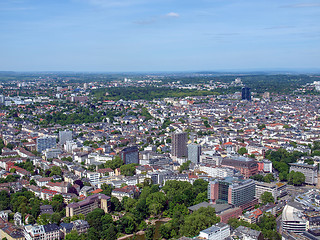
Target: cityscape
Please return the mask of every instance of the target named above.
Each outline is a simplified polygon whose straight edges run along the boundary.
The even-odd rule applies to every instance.
[[[320,240],[320,30],[320,0],[271,0],[265,1],[209,0],[0,0],[0,240],[190,240]]]
[[[319,230],[320,144],[319,75],[253,75],[249,73],[240,76],[223,73],[153,74],[130,74],[126,77],[120,74],[26,73],[2,72],[0,89],[1,143],[0,167],[1,181],[1,223],[0,234],[3,239],[150,239],[316,239]],[[265,85],[254,83],[263,78],[270,79],[282,79],[283,89],[273,90],[272,80],[266,81]]]

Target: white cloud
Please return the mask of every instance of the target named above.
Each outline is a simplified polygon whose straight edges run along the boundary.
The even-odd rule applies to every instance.
[[[167,14],[164,16],[169,17],[175,17],[176,18],[181,16],[179,14],[174,12],[171,12]]]

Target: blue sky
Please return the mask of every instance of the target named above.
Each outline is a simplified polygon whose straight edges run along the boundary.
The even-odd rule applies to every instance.
[[[0,70],[25,71],[154,71],[245,70],[304,69],[320,68],[320,0],[304,0],[229,0],[0,0]]]

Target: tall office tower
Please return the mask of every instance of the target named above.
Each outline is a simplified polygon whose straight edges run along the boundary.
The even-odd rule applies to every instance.
[[[5,96],[4,95],[0,95],[0,104],[4,104],[5,102]]]
[[[237,178],[224,178],[226,179],[215,180],[210,182],[208,186],[208,198],[210,202],[217,203],[227,203],[242,208],[242,210],[248,209],[252,209],[258,201],[255,197],[255,183],[253,179],[244,180]]]
[[[178,158],[180,158],[187,157],[188,153],[187,146],[187,133],[182,132],[180,133],[174,133],[172,136],[172,156]]]
[[[251,93],[250,88],[246,87],[242,88],[242,100],[246,100],[251,101]]]
[[[41,152],[47,149],[54,148],[56,147],[56,137],[39,137],[41,138],[37,138],[36,145],[37,143],[37,151],[40,152]]]
[[[59,131],[59,141],[61,145],[65,144],[67,140],[68,141],[72,141],[72,131],[68,130],[64,130],[66,131]]]
[[[197,164],[200,162],[201,149],[201,145],[195,144],[189,144],[188,147],[188,161],[189,159],[192,163]]]
[[[136,145],[132,147],[128,147],[122,150],[120,155],[122,160],[123,160],[124,164],[130,164],[134,163],[139,164],[139,151]]]

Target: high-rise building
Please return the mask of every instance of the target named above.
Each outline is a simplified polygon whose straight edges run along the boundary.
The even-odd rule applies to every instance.
[[[128,147],[122,150],[120,155],[122,160],[123,160],[124,164],[130,164],[134,163],[139,164],[139,151],[136,145],[132,147]]]
[[[56,147],[56,137],[39,137],[41,138],[37,138],[36,145],[37,143],[37,151],[40,152],[41,152],[47,149],[54,148]]]
[[[174,133],[172,136],[172,156],[178,158],[185,158],[188,156],[187,143],[187,133],[183,132],[179,133]]]
[[[222,180],[217,179],[210,182],[208,186],[208,197],[211,203],[227,203],[242,208],[242,210],[247,210],[252,208],[259,202],[255,197],[255,182],[251,179],[245,180],[237,178],[226,178]]]
[[[245,88],[242,88],[242,100],[246,100],[251,101],[251,91],[250,91],[251,89],[247,87],[243,87]]]
[[[59,141],[61,145],[65,144],[67,140],[68,141],[72,141],[72,131],[68,130],[64,130],[66,131],[59,131]]]
[[[201,149],[201,145],[195,144],[189,144],[188,147],[188,161],[189,159],[192,163],[197,164],[200,162]]]

